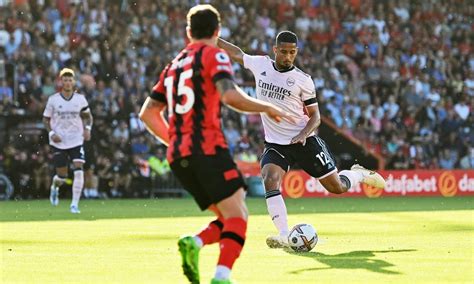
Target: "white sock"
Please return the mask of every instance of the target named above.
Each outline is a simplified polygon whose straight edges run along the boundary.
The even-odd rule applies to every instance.
[[[74,179],[72,188],[73,194],[72,199],[71,206],[76,206],[77,208],[80,199],[82,190],[84,183],[84,174],[83,170],[75,170],[74,173]]]
[[[288,236],[289,231],[288,228],[287,215],[287,211],[286,206],[280,191],[278,190],[270,190],[265,193],[266,202],[268,211],[273,222],[278,231],[281,236]]]
[[[199,248],[202,248],[203,247],[203,243],[202,239],[198,236],[195,236],[193,237],[195,241]]]
[[[60,187],[61,185],[65,183],[66,179],[67,178],[60,177],[57,175],[56,174],[53,178],[53,182],[52,182],[55,187]]]
[[[340,172],[339,173],[339,174],[341,181],[348,189],[356,185],[362,181],[363,180],[363,176],[361,172],[354,171],[350,170],[344,170]]]
[[[220,280],[224,280],[229,279],[231,270],[227,267],[222,265],[217,265],[215,274],[214,278]]]

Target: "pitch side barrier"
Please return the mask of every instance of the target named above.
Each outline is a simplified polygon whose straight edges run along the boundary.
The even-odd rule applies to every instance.
[[[474,170],[408,170],[404,171],[396,170],[390,170],[378,171],[386,180],[386,189],[378,189],[362,184],[352,187],[347,193],[340,195],[332,194],[324,189],[317,179],[310,176],[305,172],[301,170],[291,170],[283,178],[281,189],[283,195],[292,198],[319,197],[351,197],[355,196],[364,197],[375,198],[383,196],[443,196],[447,197],[458,196],[474,195]],[[260,176],[259,167],[258,163],[249,163],[237,162],[245,177]]]
[[[374,188],[363,184],[358,185],[350,189],[348,193],[340,195],[332,194],[326,191],[318,181],[307,174],[303,171],[299,170],[289,172],[284,178],[282,185],[282,189],[283,195],[293,198],[310,197],[343,197],[360,196],[374,198],[382,196],[443,196],[447,197],[469,195],[474,195],[474,170],[418,170],[396,171],[380,171],[380,173],[386,180],[386,185],[385,189]]]

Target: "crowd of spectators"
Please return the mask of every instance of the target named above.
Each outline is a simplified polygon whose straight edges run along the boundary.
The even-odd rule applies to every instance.
[[[380,1],[372,0],[261,0],[224,0],[211,2],[221,11],[222,24],[221,36],[238,45],[249,54],[271,54],[277,31],[290,29],[299,35],[299,53],[295,64],[313,77],[322,114],[331,119],[340,130],[362,142],[368,150],[385,158],[387,168],[396,169],[451,168],[474,168],[474,69],[473,30],[474,8],[459,0]],[[10,116],[41,115],[48,97],[58,89],[57,72],[64,67],[73,67],[77,74],[78,92],[86,95],[95,119],[93,139],[87,146],[90,174],[98,177],[97,183],[86,186],[86,191],[98,187],[110,196],[137,195],[131,188],[149,187],[149,176],[156,175],[166,180],[169,170],[164,159],[162,146],[148,134],[138,117],[140,107],[155,83],[159,72],[186,44],[185,28],[187,11],[196,1],[171,0],[167,1],[139,0],[106,1],[66,0],[0,1],[0,60],[15,67],[15,80],[0,75],[0,114]],[[44,133],[35,137],[23,137],[24,143],[15,143],[17,137],[10,137],[0,156],[6,172],[14,173],[15,184],[32,187],[39,191],[47,191],[49,151]],[[258,116],[243,116],[223,108],[224,131],[236,160],[256,161],[263,148],[263,132]],[[242,85],[252,85],[252,74],[234,63],[236,82]],[[14,171],[32,160],[36,165],[30,171]]]

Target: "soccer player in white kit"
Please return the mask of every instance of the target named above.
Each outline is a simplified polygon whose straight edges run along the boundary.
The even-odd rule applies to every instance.
[[[84,140],[89,140],[91,136],[91,131],[93,120],[88,103],[84,95],[74,92],[75,82],[73,69],[65,68],[60,71],[59,77],[62,83],[62,91],[49,96],[43,115],[43,122],[49,134],[49,141],[53,154],[53,161],[56,171],[50,190],[50,201],[53,206],[57,206],[59,202],[59,187],[66,181],[68,174],[68,166],[72,159],[73,165],[74,177],[72,187],[72,201],[70,207],[70,212],[76,214],[80,213],[79,207],[79,203],[84,183],[84,178],[83,165],[85,162],[85,158],[83,146]]]
[[[274,236],[269,236],[266,241],[268,246],[272,248],[288,247],[287,237],[289,232],[287,218],[287,210],[280,191],[281,180],[285,173],[296,163],[311,176],[318,178],[321,184],[331,193],[340,194],[346,192],[354,185],[361,182],[380,188],[385,187],[385,181],[378,173],[366,169],[358,165],[353,165],[350,170],[344,170],[338,173],[332,154],[323,139],[317,136],[314,132],[321,123],[315,88],[312,77],[293,65],[298,50],[297,46],[298,40],[295,33],[288,31],[281,31],[276,38],[276,44],[273,48],[275,55],[275,61],[267,56],[253,56],[246,54],[238,47],[220,38],[217,44],[228,53],[233,60],[241,64],[252,72],[255,78],[257,98],[271,103],[290,113],[296,122],[284,121],[278,124],[273,122],[265,115],[261,115],[265,136],[265,149],[261,158],[261,172],[264,182],[266,202],[269,214],[279,234]]]

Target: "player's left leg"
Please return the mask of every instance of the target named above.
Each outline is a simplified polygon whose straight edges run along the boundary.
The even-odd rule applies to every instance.
[[[351,166],[351,170],[344,170],[338,173],[333,156],[323,139],[316,136],[308,137],[306,145],[303,147],[307,157],[302,156],[300,164],[307,173],[318,179],[325,189],[334,194],[341,194],[346,192],[353,186],[362,182],[374,186],[382,188],[385,186],[385,180],[377,173],[373,171],[370,171],[358,165]]]
[[[352,187],[359,183],[365,183],[365,184],[379,188],[385,188],[385,181],[381,175],[374,171],[368,170],[359,165],[353,165],[350,170],[343,170],[338,173],[334,172],[327,176],[319,179],[320,183],[330,192],[336,194],[341,194],[346,192]]]
[[[72,159],[73,163],[73,167],[74,177],[72,188],[72,199],[70,207],[70,212],[74,214],[79,214],[80,212],[79,207],[79,203],[82,192],[84,185],[84,175],[83,166],[85,162],[84,151],[82,146],[79,146],[69,150],[69,154]]]
[[[70,208],[71,213],[75,214],[79,214],[80,212],[79,207],[79,203],[82,192],[82,191],[84,184],[84,178],[83,163],[81,162],[73,162],[74,166],[73,173],[74,171],[74,178],[72,188],[72,199],[71,203]]]

